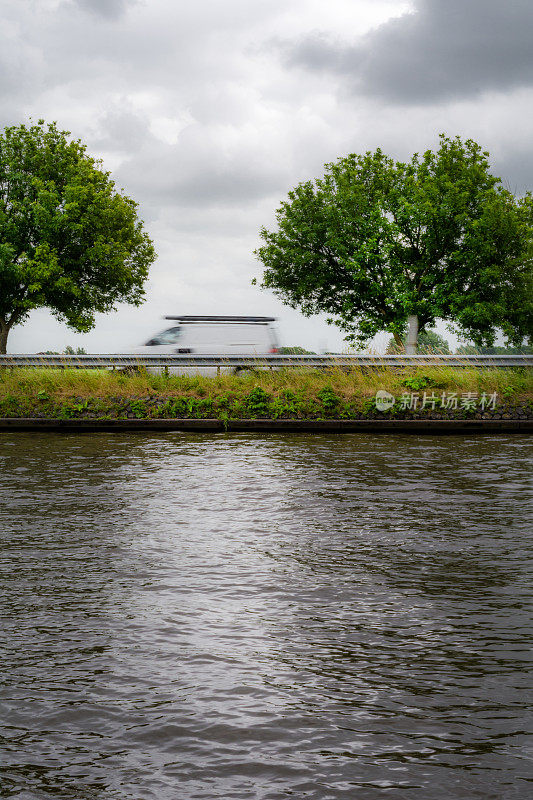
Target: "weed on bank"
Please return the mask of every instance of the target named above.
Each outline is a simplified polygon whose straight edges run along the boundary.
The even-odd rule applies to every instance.
[[[108,370],[41,369],[12,368],[0,371],[0,417],[87,418],[228,418],[350,419],[365,416],[398,415],[403,412],[399,399],[407,395],[455,393],[459,397],[466,394],[477,397],[496,394],[499,404],[533,411],[533,371],[521,368],[510,370],[437,367],[399,370],[362,368],[317,370],[304,369],[266,370],[243,374],[208,377],[197,375],[178,376],[140,372],[129,374]],[[398,402],[387,412],[376,412],[374,397],[380,389],[398,397]]]

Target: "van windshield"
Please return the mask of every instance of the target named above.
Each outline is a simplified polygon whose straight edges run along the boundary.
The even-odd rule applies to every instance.
[[[180,337],[181,331],[181,327],[173,327],[162,332],[154,336],[147,344],[152,346],[161,345],[170,345],[176,343]]]

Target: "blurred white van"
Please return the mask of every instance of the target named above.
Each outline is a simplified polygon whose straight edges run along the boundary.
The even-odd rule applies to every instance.
[[[165,316],[166,320],[172,321],[172,325],[151,337],[143,346],[135,348],[134,352],[141,354],[161,354],[236,355],[262,355],[278,352],[279,346],[274,326],[275,318],[255,316]],[[207,375],[216,372],[216,368],[198,368],[184,367],[171,370],[183,373],[195,372]]]

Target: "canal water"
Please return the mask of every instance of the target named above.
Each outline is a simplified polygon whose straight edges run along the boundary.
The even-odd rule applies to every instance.
[[[519,799],[531,796],[527,666],[530,653],[528,560],[533,442],[525,436],[451,436],[111,434],[0,434],[1,774],[1,797],[25,800],[206,800],[357,799],[428,800]]]

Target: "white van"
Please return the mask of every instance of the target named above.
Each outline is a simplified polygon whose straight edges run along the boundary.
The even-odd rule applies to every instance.
[[[254,316],[165,316],[166,320],[172,321],[172,325],[152,337],[142,346],[135,349],[134,353],[145,354],[163,354],[234,355],[262,355],[278,352],[279,347],[274,326],[275,318]],[[216,368],[198,367],[171,368],[173,372],[187,373],[194,372],[208,375],[216,372]]]

